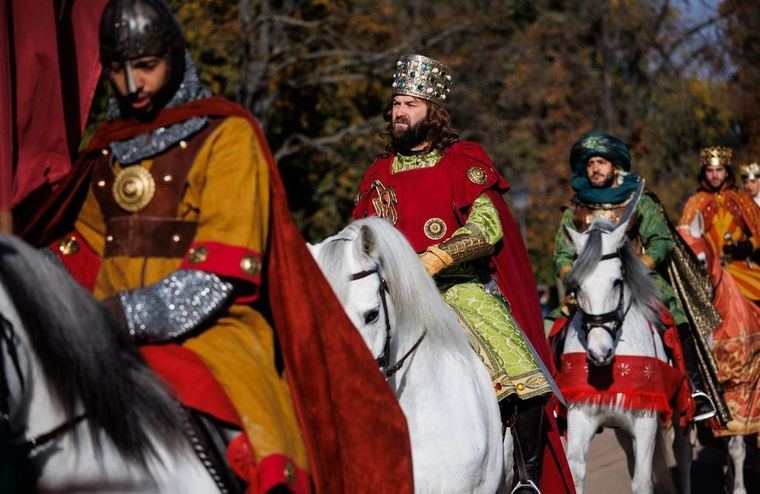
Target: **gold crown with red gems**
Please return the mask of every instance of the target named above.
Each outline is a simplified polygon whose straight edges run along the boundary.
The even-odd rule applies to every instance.
[[[394,81],[392,85],[394,95],[406,95],[421,98],[435,103],[441,106],[445,105],[452,82],[452,70],[446,65],[434,59],[418,54],[405,54],[397,61],[396,71],[393,75]]]
[[[716,167],[721,166],[730,166],[733,153],[731,148],[718,146],[702,148],[700,151],[700,166],[712,166]]]
[[[741,166],[741,175],[743,179],[760,179],[760,163],[754,162]]]

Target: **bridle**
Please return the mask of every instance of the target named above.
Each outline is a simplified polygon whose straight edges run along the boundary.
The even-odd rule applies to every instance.
[[[427,334],[427,330],[425,330],[410,349],[395,364],[390,365],[391,326],[389,317],[387,301],[387,295],[390,293],[388,284],[376,266],[372,269],[358,272],[350,275],[350,281],[354,281],[359,280],[374,274],[378,276],[379,282],[379,286],[378,290],[381,300],[384,315],[386,336],[383,350],[380,356],[376,357],[376,362],[384,374],[387,379],[399,371],[408,357],[410,357],[419,346]]]
[[[15,443],[20,434],[13,434],[10,415],[10,389],[8,383],[8,377],[6,373],[5,360],[6,352],[2,349],[5,347],[23,391],[26,385],[22,371],[16,347],[18,339],[12,324],[4,315],[0,313],[0,440],[4,443]],[[18,444],[19,450],[24,456],[28,456],[36,449],[44,445],[73,428],[86,417],[83,413],[70,419],[46,433],[33,437]]]
[[[577,309],[580,313],[582,323],[581,327],[587,336],[593,326],[603,328],[615,341],[625,318],[632,305],[632,301],[629,301],[628,307],[624,309],[625,299],[625,282],[623,281],[620,287],[620,293],[618,303],[615,309],[606,313],[598,314],[590,314],[586,312],[578,305]],[[622,259],[621,249],[612,253],[603,255],[598,262],[614,259]],[[622,280],[625,280],[625,269],[621,262]]]

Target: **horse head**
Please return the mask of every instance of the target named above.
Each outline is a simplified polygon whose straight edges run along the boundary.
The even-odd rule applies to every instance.
[[[571,228],[564,228],[578,254],[578,258],[567,277],[568,289],[575,294],[582,323],[581,337],[585,336],[586,349],[589,360],[596,365],[602,366],[608,365],[614,356],[616,343],[620,336],[620,331],[626,308],[629,304],[630,294],[625,292],[625,283],[622,259],[622,248],[627,239],[625,234],[628,222],[623,223],[616,227],[604,219],[597,219],[586,232],[580,233]]]
[[[387,367],[390,352],[391,336],[391,329],[396,327],[394,304],[391,300],[383,259],[379,251],[377,235],[371,227],[366,225],[351,225],[322,243],[308,246],[340,300],[349,318],[360,333],[366,344],[381,366]]]

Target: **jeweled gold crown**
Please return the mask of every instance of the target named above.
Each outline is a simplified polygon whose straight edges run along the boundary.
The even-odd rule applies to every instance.
[[[741,175],[743,179],[760,179],[760,165],[758,162],[754,162],[741,166]]]
[[[408,95],[428,100],[441,106],[445,105],[452,82],[452,70],[443,63],[425,56],[416,54],[403,55],[397,62],[396,71],[393,76],[394,80],[392,86],[394,95]]]
[[[732,149],[725,147],[715,146],[713,147],[703,148],[700,152],[700,166],[731,166]]]

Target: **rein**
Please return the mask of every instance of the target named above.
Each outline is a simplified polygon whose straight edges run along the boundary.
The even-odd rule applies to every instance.
[[[427,333],[426,328],[421,335],[409,350],[393,365],[389,366],[390,354],[391,332],[391,328],[386,297],[389,292],[389,286],[377,267],[376,268],[355,273],[350,276],[350,281],[354,281],[359,280],[374,274],[377,275],[380,283],[378,289],[380,296],[384,314],[386,335],[384,347],[380,356],[376,357],[376,361],[378,365],[383,371],[387,380],[400,370],[408,357],[410,357],[419,346]]]
[[[619,300],[616,308],[608,312],[600,314],[590,314],[586,312],[579,306],[578,307],[585,332],[588,333],[592,327],[600,327],[606,331],[614,340],[622,325],[624,320],[632,305],[632,301],[629,301],[628,307],[624,309],[625,281],[621,284]],[[599,260],[599,262],[618,258],[621,259],[621,251],[618,250],[612,253],[603,255]],[[621,266],[623,281],[625,278],[625,269]],[[607,323],[612,323],[612,326],[608,326]]]
[[[24,378],[19,361],[16,345],[18,338],[12,325],[4,315],[0,313],[0,368],[0,415],[0,437],[4,440],[13,440],[14,436],[11,431],[10,412],[10,391],[5,366],[5,353],[2,348],[5,347],[21,384],[23,390],[25,386]],[[33,451],[77,426],[87,415],[80,414],[47,432],[31,438],[20,444],[21,451],[27,456]]]

